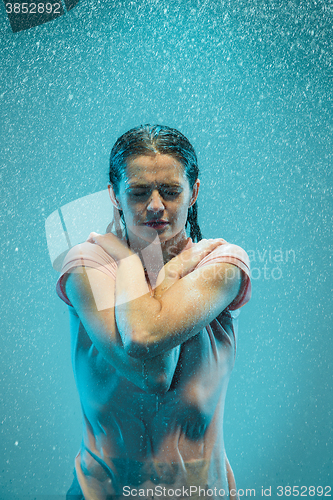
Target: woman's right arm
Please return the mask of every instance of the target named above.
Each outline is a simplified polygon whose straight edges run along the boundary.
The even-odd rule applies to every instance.
[[[179,357],[180,344],[165,350],[159,354],[143,358],[137,358],[129,355],[125,349],[117,327],[115,316],[115,280],[97,269],[82,267],[74,269],[67,277],[65,286],[67,296],[77,313],[91,340],[101,355],[127,378],[139,387],[149,392],[156,393],[166,392],[170,386]],[[158,285],[154,291],[154,298],[160,300],[167,291],[179,280],[195,268],[202,258],[217,245],[204,240],[192,249],[185,251],[168,262],[161,271],[157,281]]]
[[[89,337],[102,356],[129,380],[143,390],[150,393],[165,393],[170,387],[178,360],[180,350],[180,346],[160,355],[147,359],[136,359],[126,354],[116,325],[114,304],[115,290],[115,283],[113,279],[97,269],[78,267],[68,274],[65,286],[67,296],[77,313]]]

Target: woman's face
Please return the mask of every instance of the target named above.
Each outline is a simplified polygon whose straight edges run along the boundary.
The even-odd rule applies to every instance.
[[[177,241],[186,237],[185,226],[189,207],[194,204],[197,197],[200,181],[197,180],[192,190],[191,189],[182,164],[172,156],[160,154],[149,156],[137,156],[127,162],[126,175],[121,182],[117,196],[115,196],[110,185],[109,188],[111,200],[123,213],[127,229],[142,240],[152,242],[158,234],[161,243],[171,240]]]

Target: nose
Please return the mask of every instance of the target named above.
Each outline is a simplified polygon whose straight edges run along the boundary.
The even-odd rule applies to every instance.
[[[164,211],[164,205],[163,200],[157,190],[153,190],[149,203],[147,207],[147,210],[154,212],[159,212]]]

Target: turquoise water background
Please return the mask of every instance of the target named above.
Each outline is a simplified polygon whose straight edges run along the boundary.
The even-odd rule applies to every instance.
[[[63,205],[107,188],[108,153],[118,136],[139,123],[161,123],[178,128],[189,138],[198,153],[202,183],[198,201],[200,224],[206,238],[222,237],[247,249],[252,261],[253,298],[241,312],[237,358],[227,395],[224,430],[225,445],[239,489],[253,488],[260,497],[262,487],[271,489],[271,498],[279,498],[277,486],[333,486],[332,391],[332,274],[330,264],[332,248],[332,78],[332,10],[325,1],[229,1],[223,2],[147,0],[108,2],[83,1],[64,17],[18,34],[11,33],[3,2],[0,6],[2,46],[1,109],[3,127],[1,177],[3,284],[1,302],[1,464],[0,500],[61,499],[71,483],[74,458],[80,446],[81,432],[80,408],[71,369],[69,330],[67,308],[55,294],[56,271],[52,269],[45,231],[45,220]]]

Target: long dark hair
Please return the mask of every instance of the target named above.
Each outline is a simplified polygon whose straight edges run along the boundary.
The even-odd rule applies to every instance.
[[[157,153],[169,155],[178,160],[183,166],[191,188],[193,189],[194,184],[198,177],[199,171],[197,157],[193,147],[185,136],[176,129],[161,125],[155,125],[145,124],[131,129],[120,137],[116,142],[111,151],[110,160],[109,179],[117,196],[119,189],[119,185],[125,173],[126,165],[127,160],[134,156],[143,155],[153,155]],[[187,219],[185,226],[187,228],[190,224],[190,236],[194,242],[202,239],[202,234],[198,222],[198,218],[197,201],[189,208]],[[121,219],[124,222],[122,211],[119,211]]]

